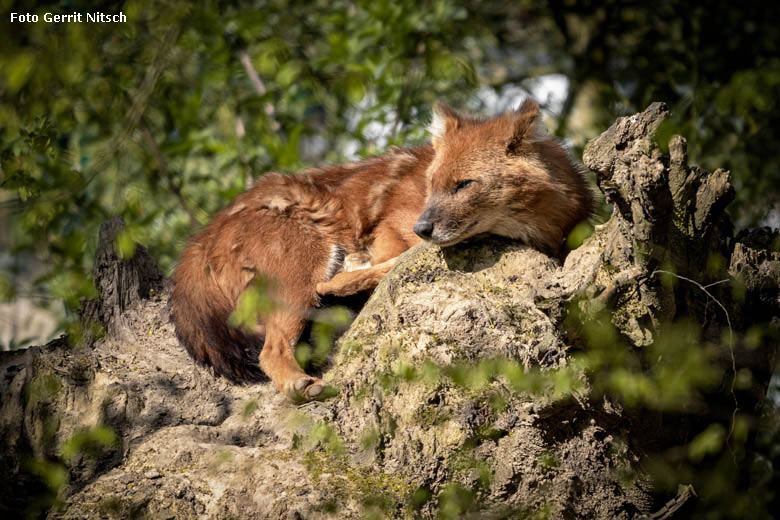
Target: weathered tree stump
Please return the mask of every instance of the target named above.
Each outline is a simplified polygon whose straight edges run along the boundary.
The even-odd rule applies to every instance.
[[[94,323],[101,324],[109,328],[109,333],[115,334],[121,325],[124,312],[139,301],[147,298],[152,294],[164,290],[165,278],[144,246],[137,244],[133,256],[124,261],[117,251],[116,241],[119,234],[125,227],[124,219],[118,216],[112,218],[101,225],[93,270],[93,278],[100,297],[96,300],[85,301],[81,313],[82,320],[85,324]]]

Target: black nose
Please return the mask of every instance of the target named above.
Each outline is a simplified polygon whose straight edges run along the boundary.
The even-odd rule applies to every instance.
[[[433,231],[434,225],[432,221],[426,220],[421,219],[416,222],[413,229],[415,233],[423,239],[427,239],[431,238]]]

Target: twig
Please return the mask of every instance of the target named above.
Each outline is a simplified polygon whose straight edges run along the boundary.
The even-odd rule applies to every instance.
[[[245,50],[243,50],[238,53],[240,61],[244,67],[250,80],[258,95],[263,96],[267,91],[267,90],[262,80],[251,62],[251,58]]]
[[[678,487],[678,491],[676,496],[665,504],[661,509],[656,512],[649,515],[644,515],[638,516],[639,520],[666,520],[672,517],[688,500],[692,496],[697,497],[694,487],[690,484],[686,485],[680,484]]]
[[[723,279],[725,280],[721,280],[714,282],[713,282],[705,286],[705,288],[709,288],[729,281],[728,279]],[[704,322],[706,322],[708,315],[708,314],[710,302],[709,299],[706,304],[704,309],[705,313],[703,318]]]
[[[724,279],[714,282],[713,282],[703,287],[707,288],[731,281],[728,279]]]
[[[264,83],[260,77],[252,63],[251,58],[245,50],[238,51],[239,60],[243,66],[256,92],[260,97],[266,94],[267,90]],[[280,129],[280,125],[275,118],[275,108],[270,102],[265,104],[264,110],[269,119],[273,131],[277,131]]]
[[[166,33],[156,54],[152,61],[152,65],[148,68],[144,79],[135,94],[131,99],[131,107],[125,114],[120,132],[109,143],[97,157],[90,167],[94,173],[83,182],[82,188],[87,186],[103,170],[103,166],[112,158],[116,157],[117,151],[137,127],[146,108],[150,97],[154,90],[159,78],[167,67],[170,56],[170,52],[178,37],[179,29],[176,25]]]
[[[196,215],[184,196],[179,183],[175,183],[168,168],[164,157],[155,139],[150,130],[142,119],[138,124],[141,130],[148,147],[151,151],[156,160],[158,169],[161,175],[166,181],[170,190],[176,197],[190,218],[190,226],[192,230],[197,229],[199,223]]]
[[[730,393],[734,401],[735,407],[732,413],[731,422],[727,441],[730,439],[734,429],[736,415],[739,410],[739,407],[735,392],[736,372],[736,363],[733,344],[733,329],[728,311],[723,304],[708,291],[708,287],[723,283],[729,280],[721,280],[705,286],[694,280],[672,272],[664,270],[656,269],[651,273],[651,277],[658,273],[662,273],[667,274],[688,282],[698,287],[713,301],[718,305],[725,314],[727,323],[729,330],[729,348],[733,375],[730,387]]]

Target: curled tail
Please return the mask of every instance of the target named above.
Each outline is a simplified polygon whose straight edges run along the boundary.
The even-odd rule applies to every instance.
[[[263,334],[251,334],[229,325],[228,318],[233,309],[234,305],[217,286],[215,280],[208,274],[208,262],[201,256],[199,247],[190,247],[182,256],[173,277],[174,285],[170,300],[170,315],[175,327],[176,336],[193,358],[200,363],[212,367],[216,374],[224,376],[233,382],[246,383],[261,381],[266,379],[259,366],[259,356],[264,340]]]

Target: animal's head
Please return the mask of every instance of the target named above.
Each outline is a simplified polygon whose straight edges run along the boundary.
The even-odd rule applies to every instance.
[[[590,211],[591,195],[579,171],[561,145],[546,135],[537,103],[529,99],[518,109],[489,120],[482,120],[462,115],[442,103],[436,103],[430,129],[435,156],[428,169],[428,198],[425,207],[413,229],[423,239],[442,246],[449,246],[481,233],[491,233],[522,239],[529,244],[556,251],[566,233]]]

